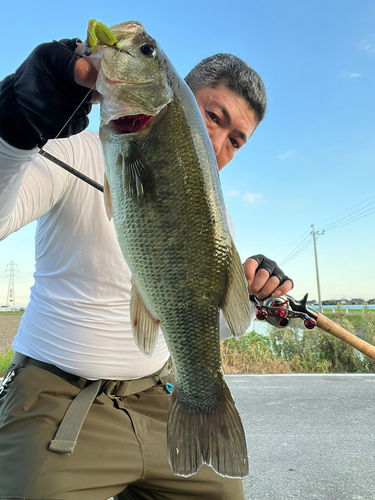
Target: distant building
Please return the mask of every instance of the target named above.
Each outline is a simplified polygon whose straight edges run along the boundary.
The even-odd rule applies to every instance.
[[[313,300],[309,300],[305,303],[309,306],[315,306],[313,305],[317,304],[317,302],[314,298]]]
[[[365,301],[364,299],[360,298],[354,298],[352,299],[347,301],[347,305],[363,305]]]

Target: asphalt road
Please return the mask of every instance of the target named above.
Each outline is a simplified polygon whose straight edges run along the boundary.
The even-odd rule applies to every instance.
[[[226,377],[241,415],[247,439],[250,467],[250,475],[244,479],[245,500],[375,500],[375,375],[289,375],[230,375]]]
[[[375,500],[375,375],[233,375],[226,377],[242,417],[247,439],[251,475],[244,479],[245,500]]]

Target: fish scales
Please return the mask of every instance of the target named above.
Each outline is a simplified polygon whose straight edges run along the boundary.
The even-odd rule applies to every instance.
[[[176,384],[170,400],[167,425],[168,456],[173,473],[185,476],[194,475],[205,462],[223,476],[242,477],[248,473],[246,442],[240,418],[222,372],[220,354],[219,312],[221,308],[234,336],[244,334],[250,322],[250,309],[243,269],[228,228],[215,156],[194,97],[157,44],[137,21],[114,26],[112,30],[122,48],[119,52],[113,48],[97,46],[96,52],[101,55],[97,88],[102,94],[100,136],[106,168],[104,187],[107,212],[113,218],[118,241],[133,276],[131,318],[134,336],[138,346],[147,356],[152,355],[160,324],[170,351],[176,376]],[[145,75],[153,75],[148,84]]]
[[[199,158],[205,158],[205,148],[198,133],[196,144],[180,144],[182,137],[189,136],[189,122],[183,115],[180,102],[170,102],[170,121],[158,123],[161,130],[148,135],[142,145],[142,150],[146,157],[152,160],[157,196],[146,203],[140,203],[136,197],[124,197],[122,183],[117,182],[117,188],[112,188],[121,177],[122,165],[118,165],[119,172],[113,181],[108,178],[111,187],[111,198],[118,239],[139,290],[148,290],[142,295],[147,308],[153,317],[159,319],[170,348],[181,391],[189,403],[189,394],[195,404],[206,406],[212,395],[212,385],[217,386],[216,393],[221,390],[222,382],[211,375],[220,369],[219,328],[219,317],[218,306],[227,281],[228,253],[231,239],[225,222],[222,204],[218,205],[215,199],[218,191],[211,182],[210,187],[195,166],[200,163]],[[195,366],[199,362],[208,375],[200,374],[198,381]],[[186,360],[193,349],[198,359],[186,366]],[[143,224],[133,224],[135,220],[141,220]],[[171,173],[170,164],[177,165]],[[198,129],[201,125],[200,121],[194,125]],[[202,397],[196,402],[199,393]]]

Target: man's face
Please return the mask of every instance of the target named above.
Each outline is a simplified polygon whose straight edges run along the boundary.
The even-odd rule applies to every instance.
[[[244,145],[251,136],[257,126],[258,122],[255,112],[251,109],[246,101],[222,84],[216,88],[204,88],[196,92],[195,96],[205,124],[214,150],[216,155],[219,171],[225,167],[232,159],[237,151]]]

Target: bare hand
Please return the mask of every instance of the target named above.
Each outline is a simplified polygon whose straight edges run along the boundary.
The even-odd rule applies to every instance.
[[[92,89],[95,85],[98,73],[94,66],[85,59],[82,56],[77,62],[74,69],[74,74],[75,82],[80,85]],[[98,104],[100,101],[100,94],[95,90],[93,90],[92,95],[91,104]]]

